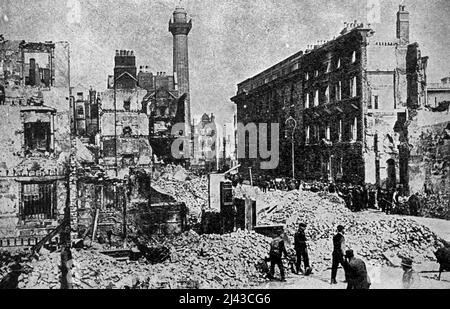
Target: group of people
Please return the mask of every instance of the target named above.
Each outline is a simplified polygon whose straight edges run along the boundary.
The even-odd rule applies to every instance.
[[[339,185],[335,186],[337,195],[342,198],[345,202],[347,208],[355,212],[376,208],[376,193],[375,188],[364,185],[358,185],[354,186],[343,183]]]
[[[400,214],[407,215],[418,216],[422,207],[422,199],[419,193],[416,193],[408,197],[404,195],[403,188],[400,186],[395,189],[378,189],[378,204],[381,210],[387,214]]]
[[[285,246],[285,242],[286,234],[282,234],[274,238],[271,244],[269,253],[270,269],[269,278],[274,279],[275,266],[278,266],[280,273],[281,281],[285,281],[285,273],[282,259],[284,254],[284,257],[291,261],[293,260],[293,266],[294,264],[293,272],[296,274],[302,274],[309,276],[312,272],[312,268],[310,267],[309,260],[307,241],[305,230],[307,226],[305,223],[301,223],[298,230],[294,236],[294,243],[295,257],[290,256],[287,251]],[[302,268],[302,260],[304,265],[304,271]]]
[[[347,289],[370,289],[371,282],[365,262],[361,259],[355,256],[355,252],[351,249],[346,250],[345,239],[345,226],[339,225],[333,239],[332,263],[331,268],[331,285],[337,284],[337,273],[340,264],[343,268],[345,273],[345,278],[347,285]],[[298,230],[294,236],[294,247],[296,254],[296,259],[294,271],[295,274],[302,274],[309,276],[312,272],[309,259],[307,241],[305,230],[308,226],[304,223],[300,223]],[[271,244],[269,254],[270,267],[269,278],[273,280],[275,272],[275,267],[279,267],[281,281],[285,281],[285,271],[283,263],[283,256],[288,259],[290,258],[285,245],[286,233],[282,234],[274,238]],[[419,280],[419,278],[412,268],[412,259],[408,258],[404,258],[401,265],[404,271],[403,278],[403,288],[408,289],[413,287]],[[304,266],[304,271],[302,268],[302,261]]]
[[[268,190],[272,190],[289,191],[298,190],[300,184],[298,180],[291,178],[273,178],[269,176],[259,176],[257,181],[257,185],[262,192],[267,192]]]

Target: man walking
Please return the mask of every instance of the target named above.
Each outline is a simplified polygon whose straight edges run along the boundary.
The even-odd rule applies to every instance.
[[[294,246],[296,253],[296,273],[299,274],[299,272],[303,273],[307,276],[311,274],[311,269],[309,263],[309,259],[307,245],[307,241],[305,231],[307,225],[304,223],[300,223],[298,231],[295,233],[294,240]],[[301,266],[302,258],[305,268],[305,272],[302,271]]]
[[[344,228],[341,224],[337,228],[337,233],[333,238],[333,245],[332,262],[331,283],[332,284],[337,284],[336,277],[339,264],[343,265],[342,264],[344,257],[345,240],[344,233]]]
[[[347,281],[347,289],[369,289],[371,284],[368,276],[367,269],[365,264],[362,260],[355,257],[353,250],[347,250],[345,254],[345,259],[342,264],[345,270]]]
[[[284,267],[282,261],[282,257],[283,253],[286,258],[289,256],[285,247],[284,240],[285,235],[283,232],[282,234],[274,238],[270,246],[270,251],[269,253],[271,265],[270,268],[270,274],[269,278],[274,279],[275,265],[277,265],[280,271],[280,273],[281,281],[285,281],[285,276]]]

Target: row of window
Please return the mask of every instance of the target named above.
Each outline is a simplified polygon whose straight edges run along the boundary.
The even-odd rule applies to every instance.
[[[331,60],[327,62],[326,74],[327,73],[331,73],[333,69],[332,64],[333,61]],[[338,58],[335,63],[335,70],[337,70],[341,68],[341,58]],[[356,51],[353,51],[352,56],[351,62],[352,64],[356,62]],[[317,69],[313,71],[313,75],[314,77],[318,77],[319,75],[319,70]],[[310,76],[310,72],[306,72],[305,75],[305,79],[306,81],[309,80],[312,74]],[[294,67],[292,68],[295,68],[295,64]],[[298,64],[297,67],[298,69]]]
[[[305,109],[309,108],[313,106],[319,106],[320,100],[320,90],[318,89],[311,93],[307,93],[305,97]],[[349,88],[350,98],[357,97],[357,76],[351,78],[348,84]],[[342,101],[342,82],[338,81],[334,86],[334,101]],[[325,104],[326,104],[331,102],[330,87],[331,86],[327,86],[325,90]]]
[[[336,126],[336,131],[334,136],[335,138],[332,137],[331,125],[327,124],[324,128],[318,125],[308,126],[305,129],[305,144],[309,144],[318,143],[322,138],[328,141],[332,141],[343,142],[344,140],[343,133],[344,135],[343,121],[340,119]],[[350,135],[348,140],[351,142],[353,141],[357,141],[358,137],[358,124],[356,116],[352,122],[348,123]]]
[[[250,88],[253,89],[268,83],[276,79],[281,75],[282,76],[287,74],[291,71],[297,71],[300,67],[298,62],[289,67],[284,69],[276,73],[274,73],[269,76],[255,80],[251,83]],[[319,77],[319,69],[313,70],[315,71],[305,73],[305,80],[309,80],[311,76],[315,77]],[[335,64],[335,70],[339,70],[342,66],[342,62],[341,58],[337,58]],[[327,62],[326,73],[330,73],[333,69],[332,60]],[[356,51],[353,51],[352,55],[351,64],[355,63],[357,59]]]

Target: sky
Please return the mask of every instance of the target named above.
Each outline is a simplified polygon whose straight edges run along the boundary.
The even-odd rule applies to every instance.
[[[450,50],[447,46],[450,39],[450,0],[399,0],[395,1],[387,0],[182,0],[181,5],[185,7],[194,25],[189,36],[190,80],[192,109],[193,117],[198,120],[203,113],[215,113],[220,124],[231,122],[235,108],[230,99],[236,92],[238,83],[260,72],[293,54],[320,40],[328,40],[339,34],[345,21],[370,21],[380,40],[395,40],[395,23],[398,6],[402,1],[410,13],[411,29],[411,41],[418,42],[424,56],[429,56],[428,77],[429,82],[438,82],[442,77],[450,75]],[[0,0],[0,32],[8,39],[17,39],[31,41],[67,41],[71,42],[72,84],[79,89],[87,89],[91,86],[101,92],[106,88],[107,76],[113,73],[115,49],[135,50],[138,65],[148,65],[153,72],[166,72],[172,75],[172,36],[168,30],[168,23],[176,6],[180,5],[181,0]]]

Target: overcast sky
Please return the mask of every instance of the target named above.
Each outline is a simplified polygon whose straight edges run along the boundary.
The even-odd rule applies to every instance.
[[[380,39],[395,39],[395,14],[401,1],[377,0],[183,0],[183,4],[193,21],[193,28],[189,37],[192,114],[198,119],[204,112],[216,114],[221,123],[231,121],[234,106],[229,99],[235,94],[237,84],[319,40],[328,40],[338,35],[345,21],[366,21],[368,14],[375,17],[373,25]],[[116,49],[135,49],[138,65],[148,65],[153,72],[163,71],[172,74],[172,37],[168,30],[168,22],[175,7],[179,4],[178,0],[0,0],[0,33],[4,33],[7,39],[24,39],[29,41],[64,40],[71,42],[72,66],[72,85],[87,88],[91,86],[100,91],[105,90],[107,74],[112,74]],[[448,45],[450,38],[450,0],[403,0],[411,14],[411,41],[416,41],[420,44],[423,54],[429,56],[429,83],[450,74],[450,49]],[[377,1],[381,10],[377,13]]]

